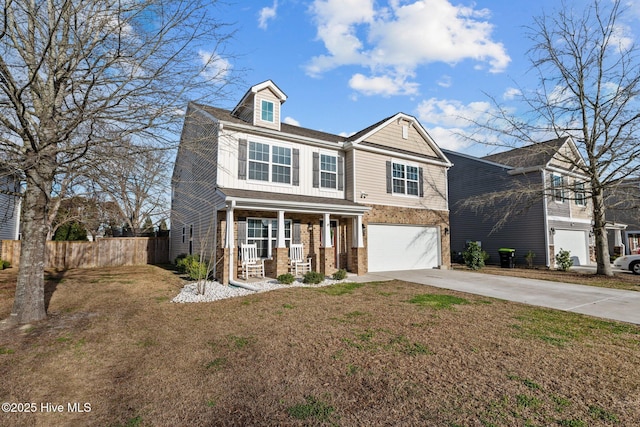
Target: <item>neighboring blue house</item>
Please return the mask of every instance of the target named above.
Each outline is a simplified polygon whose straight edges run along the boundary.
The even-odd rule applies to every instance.
[[[572,164],[583,161],[572,139],[565,137],[480,158],[445,150],[445,154],[454,165],[448,175],[451,231],[451,248],[454,253],[462,252],[469,241],[477,241],[490,256],[489,264],[499,264],[499,248],[506,247],[516,249],[516,264],[525,265],[525,255],[530,251],[535,252],[534,264],[554,267],[555,255],[562,249],[570,251],[575,265],[591,264],[594,258],[592,228],[591,203],[586,194],[587,179]],[[478,210],[465,206],[463,202],[473,198],[482,198],[486,201],[497,193],[511,191],[519,201],[515,209],[512,202],[497,202],[493,205],[487,204]],[[511,217],[500,227],[495,227],[499,217],[505,214],[508,209]]]

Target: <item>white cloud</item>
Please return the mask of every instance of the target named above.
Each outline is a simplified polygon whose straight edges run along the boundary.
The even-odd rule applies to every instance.
[[[459,128],[445,128],[437,126],[432,128],[426,128],[426,130],[440,148],[447,149],[454,151],[462,151],[471,144],[469,139],[464,137],[465,131]]]
[[[519,89],[510,87],[506,89],[502,96],[504,100],[512,100],[522,95],[522,93]]]
[[[419,120],[423,123],[430,123],[450,127],[466,128],[472,125],[473,122],[481,122],[491,114],[492,108],[490,102],[472,102],[466,105],[459,101],[453,100],[443,100],[433,98],[420,102],[417,108]]]
[[[451,87],[452,83],[452,77],[448,75],[443,75],[437,82],[438,85],[442,87],[447,88]]]
[[[258,27],[261,29],[266,30],[268,26],[268,21],[275,19],[277,15],[277,10],[278,4],[277,0],[274,0],[273,7],[265,7],[260,10],[259,14],[258,23]]]
[[[296,120],[291,117],[288,116],[284,118],[284,123],[295,126],[300,126],[300,122]]]
[[[384,96],[416,94],[419,85],[416,83],[407,82],[405,78],[395,78],[388,76],[380,76],[368,77],[358,73],[353,75],[349,81],[349,86],[353,89],[365,95],[380,95]]]
[[[316,76],[334,68],[346,65],[357,65],[371,69],[372,80],[384,75],[400,86],[405,85],[418,66],[436,62],[454,64],[466,60],[476,61],[477,67],[492,72],[502,72],[511,61],[502,43],[497,43],[490,38],[494,26],[488,22],[490,13],[486,8],[477,10],[470,7],[453,5],[447,0],[417,0],[413,2],[390,0],[388,7],[375,8],[374,0],[315,0],[310,8],[317,26],[317,37],[324,43],[327,53],[312,58],[306,69],[309,75]],[[403,87],[392,90],[383,85],[380,94],[397,93],[407,93]],[[370,90],[366,94],[377,93]]]
[[[222,81],[230,71],[232,66],[230,62],[221,57],[214,52],[207,52],[201,49],[198,53],[202,67],[201,75],[207,80],[212,81]]]

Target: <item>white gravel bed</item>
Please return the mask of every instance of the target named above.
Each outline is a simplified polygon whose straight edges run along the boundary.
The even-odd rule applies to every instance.
[[[279,283],[277,280],[271,280],[259,282],[248,283],[251,287],[259,289],[257,292],[247,289],[231,285],[223,285],[216,281],[207,281],[205,284],[205,290],[204,294],[198,294],[198,282],[193,282],[189,283],[184,286],[181,291],[171,302],[178,303],[207,302],[247,295],[277,289],[292,287],[319,287],[326,286],[338,283],[351,282],[347,279],[338,281],[338,280],[327,279],[318,284],[304,284],[301,279],[297,279],[291,284],[287,285]]]

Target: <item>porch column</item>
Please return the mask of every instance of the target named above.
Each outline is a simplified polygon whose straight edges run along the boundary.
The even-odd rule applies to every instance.
[[[358,215],[354,220],[355,224],[354,226],[355,230],[355,242],[354,247],[360,248],[364,247],[364,242],[363,225],[362,221],[363,217],[362,215]]]
[[[349,271],[356,274],[361,275],[367,273],[367,263],[364,245],[364,236],[362,218],[363,220],[363,215],[357,215],[352,221],[353,230],[352,234],[353,240],[353,244],[350,250],[348,263]]]
[[[284,214],[284,210],[279,210],[277,214],[277,239],[276,248],[282,248],[286,247],[285,240],[285,227]]]
[[[274,269],[273,274],[276,278],[280,275],[288,272],[288,249],[285,242],[285,229],[284,210],[278,210],[277,217],[277,227],[276,246],[272,251],[272,257],[274,262],[273,267]]]
[[[335,262],[335,249],[332,244],[330,222],[330,216],[328,212],[323,215],[322,242],[322,246],[320,249],[318,264],[319,272],[325,275],[329,275],[336,271]]]
[[[232,271],[232,266],[235,266],[234,261],[237,260],[234,249],[235,245],[234,242],[235,238],[234,234],[234,212],[235,202],[233,201],[226,205],[226,236],[223,254],[223,273],[222,278],[223,284],[229,284],[230,280],[234,279],[236,275],[235,271]]]
[[[323,227],[322,231],[323,235],[323,247],[327,248],[332,246],[331,236],[330,231],[330,214],[326,212],[323,216]]]

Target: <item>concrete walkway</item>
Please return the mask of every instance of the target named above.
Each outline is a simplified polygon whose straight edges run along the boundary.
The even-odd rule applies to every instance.
[[[370,273],[360,277],[358,281],[378,281],[395,279],[496,298],[506,300],[590,315],[602,318],[640,324],[640,292],[572,284],[471,272],[467,271],[430,269],[426,270],[412,270]]]

